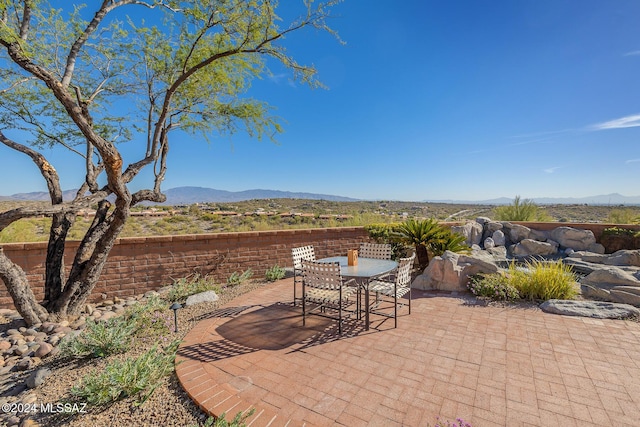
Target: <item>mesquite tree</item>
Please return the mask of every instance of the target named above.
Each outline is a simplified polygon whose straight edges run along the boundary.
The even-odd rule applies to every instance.
[[[281,130],[266,103],[243,97],[252,78],[268,72],[268,61],[276,61],[294,72],[295,77],[312,86],[317,85],[314,68],[298,64],[281,45],[285,35],[311,27],[335,34],[325,22],[335,1],[315,5],[312,0],[302,1],[300,18],[286,24],[276,15],[277,0],[102,0],[83,5],[70,1],[0,0],[0,145],[29,156],[37,166],[48,187],[51,204],[44,208],[24,207],[0,213],[0,231],[19,219],[44,215],[52,218],[46,259],[45,300],[37,302],[23,270],[0,250],[0,277],[8,289],[16,307],[29,325],[79,313],[99,278],[109,252],[130,214],[131,207],[143,201],[165,202],[161,184],[166,172],[170,136],[174,130],[205,136],[214,132],[234,132],[241,129],[256,137],[273,135]],[[84,159],[83,182],[72,201],[63,201],[58,172],[42,153],[50,147],[69,150]],[[64,271],[65,240],[79,210],[92,206],[96,208],[95,218],[80,243],[69,271]],[[128,185],[143,169],[152,169],[154,178],[148,189],[132,192]],[[117,142],[141,143],[141,156],[125,164]]]

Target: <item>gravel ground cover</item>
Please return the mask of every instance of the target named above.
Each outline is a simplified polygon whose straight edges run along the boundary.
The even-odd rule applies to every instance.
[[[195,406],[181,387],[174,372],[163,380],[146,402],[138,405],[135,398],[126,398],[99,410],[93,409],[72,416],[38,412],[0,413],[0,425],[28,427],[45,426],[88,426],[92,427],[105,426],[116,427],[123,426],[204,426],[208,417],[199,408]],[[97,359],[74,359],[64,358],[59,354],[38,359],[27,370],[5,369],[0,374],[0,404],[9,404],[28,403],[39,408],[41,404],[55,404],[70,396],[69,391],[85,375],[91,372],[98,372],[112,360],[135,357],[143,353],[153,346],[158,339],[147,339],[143,338],[136,338],[131,350],[126,353]],[[219,295],[219,300],[186,307],[178,311],[179,333],[173,333],[172,338],[180,339],[204,316],[242,294],[262,286],[270,286],[266,282],[250,281],[231,287],[225,287]],[[51,372],[42,385],[30,390],[24,383],[31,373],[40,368],[48,368]],[[0,315],[0,335],[5,336],[8,330],[19,328],[25,324],[21,321]]]

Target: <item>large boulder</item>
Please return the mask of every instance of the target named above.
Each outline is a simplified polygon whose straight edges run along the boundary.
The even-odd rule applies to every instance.
[[[574,251],[567,254],[568,257],[571,258],[579,259],[586,262],[604,264],[608,257],[607,255],[585,251]]]
[[[557,242],[542,242],[531,239],[524,239],[515,245],[514,246],[512,252],[514,256],[518,257],[537,256],[548,256],[557,254],[558,246]]]
[[[499,269],[491,255],[483,251],[474,252],[470,255],[458,254],[450,251],[446,251],[443,255],[432,258],[423,273],[414,280],[411,286],[418,289],[429,290],[462,291],[466,290],[469,276],[480,273],[497,273]]]
[[[540,308],[545,312],[564,315],[589,317],[593,318],[610,319],[626,318],[640,315],[640,310],[630,305],[609,302],[558,300],[549,300],[541,304]]]
[[[581,280],[581,288],[583,296],[598,299],[640,306],[640,280],[633,274],[618,267],[610,266],[597,269]]]
[[[640,266],[640,250],[620,250],[608,256],[604,259],[603,263],[607,265],[622,266]]]
[[[612,300],[620,303],[627,304],[640,307],[640,287],[634,287],[627,286],[623,287],[615,287],[610,290],[611,298]]]
[[[452,226],[451,229],[452,232],[459,234],[465,237],[467,246],[475,245],[479,245],[482,241],[483,229],[483,225],[475,221],[470,221],[465,224],[461,226]]]
[[[636,287],[640,286],[640,281],[630,273],[614,266],[609,266],[594,271],[580,281],[581,283],[598,286],[604,284],[620,286],[632,286]]]
[[[513,224],[507,222],[503,223],[504,229],[509,232],[504,234],[509,237],[511,243],[515,244],[521,241],[530,237],[531,229],[525,226],[517,224]]]
[[[593,249],[596,242],[596,238],[591,230],[575,229],[575,228],[563,226],[564,227],[559,227],[552,230],[549,237],[553,240],[559,243],[560,246],[566,248],[571,248],[577,251],[583,251]],[[594,249],[592,252],[596,252]]]

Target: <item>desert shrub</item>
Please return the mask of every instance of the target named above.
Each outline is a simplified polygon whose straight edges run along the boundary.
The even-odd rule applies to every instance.
[[[128,306],[122,318],[129,319],[136,324],[136,336],[152,337],[155,338],[159,336],[166,335],[172,331],[173,321],[172,314],[169,310],[169,304],[157,295],[153,295],[148,297],[145,303],[140,303],[129,307]]]
[[[170,289],[166,297],[171,302],[185,302],[188,297],[195,294],[211,290],[218,290],[218,288],[215,284],[212,278],[196,274],[191,276],[175,280]]]
[[[71,389],[71,395],[76,399],[92,406],[104,406],[124,398],[132,396],[139,396],[136,404],[142,404],[151,395],[162,379],[173,371],[175,355],[179,344],[177,340],[161,351],[157,344],[136,358],[127,358],[123,360],[115,360],[106,365],[103,369],[89,373],[82,378],[79,383]]]
[[[85,329],[79,334],[64,339],[61,344],[61,352],[64,356],[81,357],[105,357],[113,354],[124,353],[131,347],[131,339],[137,327],[136,321],[121,317],[110,319],[106,321],[94,321],[92,318],[87,320]]]
[[[281,279],[285,277],[286,273],[285,269],[276,265],[275,266],[268,268],[265,273],[265,279],[270,282],[273,282]]]
[[[502,221],[550,221],[551,217],[542,209],[537,206],[532,200],[528,199],[521,200],[520,196],[516,196],[512,204],[511,205],[499,206],[494,209],[494,213],[497,220]]]
[[[633,224],[638,223],[638,215],[636,211],[630,208],[617,208],[610,211],[607,218],[607,222],[613,224]]]
[[[227,280],[227,285],[232,286],[239,285],[245,282],[250,279],[253,275],[253,272],[250,268],[241,273],[235,272],[232,273]]]
[[[509,283],[508,279],[504,274],[497,274],[476,275],[471,277],[468,286],[469,290],[476,296],[494,300],[507,301],[515,300],[519,298],[519,291]]]
[[[640,233],[640,232],[630,229],[618,227],[610,227],[604,229],[602,235],[605,236],[624,236],[637,237]]]
[[[525,267],[519,267],[512,263],[509,267],[507,276],[509,284],[518,290],[521,298],[531,300],[568,299],[574,299],[578,292],[576,281],[576,277],[571,267],[559,261],[549,262],[533,261],[527,263]]]

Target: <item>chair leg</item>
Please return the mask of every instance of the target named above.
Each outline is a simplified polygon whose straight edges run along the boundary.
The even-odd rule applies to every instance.
[[[306,324],[306,297],[305,292],[304,283],[303,281],[302,290],[302,302],[303,322],[303,326],[307,325]]]
[[[398,303],[397,298],[397,284],[394,284],[394,328],[397,328],[397,307]]]

